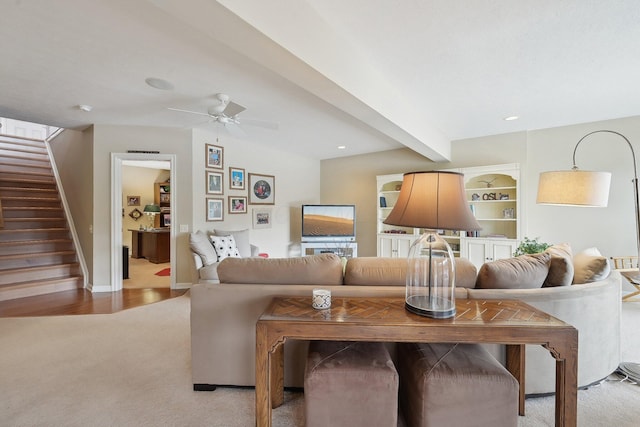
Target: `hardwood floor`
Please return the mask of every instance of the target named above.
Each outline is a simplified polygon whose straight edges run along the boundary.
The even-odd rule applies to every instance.
[[[189,289],[174,290],[166,288],[151,288],[147,289],[124,289],[118,292],[108,293],[92,293],[84,289],[79,289],[4,301],[0,301],[0,317],[52,316],[63,315],[94,314],[108,314],[184,295]]]

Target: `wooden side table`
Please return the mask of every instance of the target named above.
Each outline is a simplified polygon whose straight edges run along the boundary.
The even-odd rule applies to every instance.
[[[287,339],[314,340],[403,342],[498,343],[507,344],[507,368],[519,382],[519,414],[524,415],[524,388],[525,344],[543,345],[556,360],[556,426],[577,426],[577,398],[578,332],[574,327],[518,300],[476,300],[458,299],[456,303],[457,315],[450,319],[433,319],[416,315],[404,309],[404,298],[333,298],[331,309],[313,310],[310,297],[276,297],[256,322],[256,426],[271,426],[271,409],[283,403],[284,343]]]

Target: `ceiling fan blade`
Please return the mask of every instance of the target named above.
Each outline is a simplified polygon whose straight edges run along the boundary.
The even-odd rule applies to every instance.
[[[229,101],[228,105],[227,106],[224,110],[223,112],[226,116],[231,117],[233,117],[242,112],[246,110],[246,108],[240,105],[233,102],[234,101]]]
[[[211,115],[207,113],[205,113],[195,111],[180,109],[168,107],[169,110],[175,111],[188,113],[200,115],[209,116]]]
[[[272,122],[261,120],[246,118],[242,117],[240,120],[242,124],[245,124],[269,129],[276,130],[279,128],[279,124],[275,122]]]

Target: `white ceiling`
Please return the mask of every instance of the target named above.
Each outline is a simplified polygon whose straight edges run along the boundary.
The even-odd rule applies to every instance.
[[[248,109],[239,116],[279,123],[278,131],[245,125],[248,138],[264,145],[322,159],[391,149],[406,146],[430,159],[448,159],[451,140],[640,115],[640,3],[636,0],[269,0],[69,0],[43,1],[3,0],[0,18],[0,116],[75,129],[97,124],[216,128],[214,124],[203,123],[203,117],[167,110],[172,107],[205,112],[215,101],[213,94],[223,92]],[[175,85],[172,91],[157,90],[144,84],[147,77],[163,78]],[[78,110],[79,103],[94,106],[90,113]],[[517,121],[503,121],[503,117],[520,115]]]

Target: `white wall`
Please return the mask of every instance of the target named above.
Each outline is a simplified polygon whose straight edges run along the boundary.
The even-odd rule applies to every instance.
[[[300,230],[300,206],[305,203],[318,203],[320,198],[320,161],[269,149],[254,138],[239,139],[231,137],[224,130],[220,131],[217,143],[215,130],[202,128],[194,130],[194,145],[192,161],[192,177],[193,185],[191,192],[193,203],[192,229],[205,231],[214,229],[231,230],[250,229],[250,241],[259,247],[261,252],[268,253],[270,257],[299,256]],[[275,176],[275,205],[247,205],[247,214],[228,214],[228,196],[248,196],[249,186],[243,191],[229,190],[229,167],[244,168],[248,184],[248,173],[256,173]],[[213,144],[223,147],[224,195],[206,196],[205,183],[205,144]],[[206,197],[222,197],[224,201],[224,214],[223,221],[206,222]],[[262,229],[254,229],[252,225],[252,212],[254,208],[272,208],[272,228]]]
[[[632,178],[634,176],[631,152],[626,142],[618,136],[607,134],[596,134],[589,137],[580,144],[576,157],[577,165],[583,170],[596,170],[613,172],[608,207],[604,208],[584,208],[536,205],[538,173],[545,171],[570,169],[572,165],[572,156],[574,148],[579,139],[591,131],[604,129],[618,131],[629,139],[637,153],[640,153],[640,117],[627,118],[530,132],[528,136],[527,151],[527,174],[525,184],[528,190],[525,208],[528,216],[527,235],[552,243],[569,242],[575,252],[595,245],[605,256],[632,255],[637,254]]]

